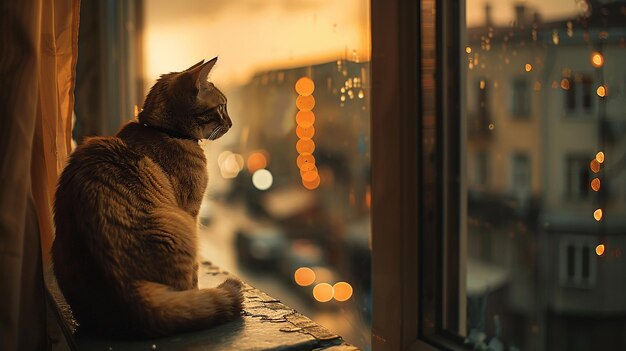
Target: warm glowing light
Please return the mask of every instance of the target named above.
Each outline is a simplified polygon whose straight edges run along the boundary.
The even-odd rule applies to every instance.
[[[370,186],[368,186],[365,195],[365,202],[366,206],[368,209],[371,208],[371,190]]]
[[[315,171],[314,170],[317,172],[317,169],[314,163],[304,163],[300,168],[300,172],[302,176],[305,172]]]
[[[596,92],[599,97],[605,97],[606,95],[606,88],[602,85],[597,88]]]
[[[469,54],[473,51],[472,50],[471,47],[467,46],[465,49],[466,53]]]
[[[316,277],[315,273],[311,268],[307,267],[300,267],[295,271],[294,275],[294,279],[297,284],[301,286],[308,286],[314,283]]]
[[[296,144],[296,150],[297,150],[299,154],[312,154],[315,149],[315,144],[312,139],[299,139]]]
[[[604,254],[605,250],[605,246],[604,244],[600,244],[596,246],[595,251],[598,256],[602,256]]]
[[[590,168],[594,173],[598,173],[600,170],[600,163],[595,159],[593,159],[590,164]]]
[[[302,178],[303,182],[311,183],[312,182],[317,178],[319,178],[319,176],[316,167],[315,169],[308,171],[302,173]]]
[[[343,282],[339,282],[333,285],[333,295],[334,299],[341,302],[346,301],[351,297],[353,293],[353,289],[351,285],[349,283]]]
[[[363,99],[365,95],[363,89],[359,90],[358,94],[358,98],[361,99]]]
[[[599,178],[594,178],[591,182],[591,187],[594,191],[598,192],[601,186],[601,180],[600,182]]]
[[[227,150],[222,152],[218,155],[218,157],[217,161],[219,166],[222,167],[223,165],[223,164],[228,157],[228,156],[232,155],[232,152]]]
[[[300,154],[297,159],[297,164],[299,169],[301,169],[302,168],[304,164],[308,163],[315,164],[315,159],[313,155],[307,154]]]
[[[305,178],[302,179],[302,183],[305,188],[309,190],[314,190],[318,188],[320,184],[321,180],[319,176],[320,175],[316,173],[316,177],[311,181],[307,181],[303,179]]]
[[[490,130],[494,130],[495,129],[495,125],[492,123],[488,125],[488,129]]]
[[[224,155],[222,163],[220,163],[220,172],[223,177],[227,179],[234,178],[242,170],[243,166],[243,158],[241,155],[229,152]],[[219,162],[219,156],[218,159]]]
[[[484,80],[480,80],[479,86],[481,90],[484,90],[486,85],[486,84]]]
[[[561,81],[560,85],[562,89],[567,90],[571,89],[570,88],[570,84],[569,79],[565,78],[564,77]]]
[[[313,80],[308,77],[303,77],[299,79],[298,80],[295,85],[295,89],[298,94],[302,96],[308,96],[312,94],[314,90],[314,84]]]
[[[137,105],[134,105],[134,118],[136,119],[138,118],[139,110]]]
[[[604,62],[604,58],[602,54],[598,52],[593,52],[591,58],[591,62],[594,67],[599,68],[603,66]]]
[[[313,112],[311,111],[299,111],[296,115],[296,121],[297,125],[306,128],[310,127],[314,124],[315,120],[315,116]]]
[[[313,290],[313,295],[316,300],[320,302],[326,302],[330,301],[333,297],[333,288],[330,284],[326,283],[320,283],[315,286]]]
[[[602,209],[596,209],[593,214],[594,218],[596,221],[600,221],[602,219],[603,213]]]
[[[532,69],[533,68],[531,64],[527,63],[526,65],[525,63],[525,70],[526,72],[530,72]]]
[[[313,109],[315,105],[315,100],[313,96],[311,95],[307,95],[309,96],[298,96],[296,99],[296,105],[299,110],[305,111],[309,111]]]
[[[252,182],[255,187],[259,190],[267,190],[272,186],[273,182],[273,177],[271,173],[266,169],[260,169],[253,173]]]
[[[596,159],[599,164],[603,163],[605,159],[605,156],[603,152],[601,151],[597,153],[595,157],[595,161]]]
[[[315,129],[314,126],[312,126],[305,128],[298,125],[296,128],[296,135],[300,138],[311,138],[313,137],[315,133]]]
[[[247,161],[247,167],[249,172],[252,173],[260,169],[266,168],[268,164],[266,156],[263,153],[259,152],[255,152],[251,154],[250,154]]]

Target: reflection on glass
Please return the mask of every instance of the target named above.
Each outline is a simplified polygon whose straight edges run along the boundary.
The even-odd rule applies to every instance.
[[[623,331],[626,327],[626,275],[622,272],[626,264],[620,252],[626,243],[626,87],[626,2],[605,0],[503,1],[488,3],[478,0],[468,0],[464,46],[461,50],[466,75],[464,93],[467,103],[464,116],[466,143],[463,147],[467,164],[465,182],[468,200],[466,224],[467,246],[466,274],[465,335],[478,349],[505,350],[609,350],[626,349]]]
[[[370,238],[369,71],[369,2],[362,0],[328,1],[215,1],[193,0],[179,2],[152,0],[146,2],[145,46],[147,85],[159,74],[188,66],[202,58],[220,56],[210,78],[226,94],[233,128],[217,142],[204,142],[209,168],[209,187],[200,215],[203,226],[200,231],[201,257],[215,263],[343,337],[348,342],[366,350],[370,348]]]

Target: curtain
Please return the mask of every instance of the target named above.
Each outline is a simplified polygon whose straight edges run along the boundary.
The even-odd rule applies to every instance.
[[[0,6],[0,156],[0,284],[0,350],[44,350],[49,348],[46,320],[45,286],[43,280],[43,267],[50,264],[50,248],[54,237],[51,210],[57,178],[65,163],[70,147],[79,13],[79,0],[35,0],[3,1]]]

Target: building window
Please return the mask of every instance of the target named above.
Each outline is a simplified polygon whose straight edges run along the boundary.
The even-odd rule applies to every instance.
[[[591,113],[592,107],[592,94],[594,93],[592,89],[593,80],[591,74],[575,74],[574,77],[564,77],[561,83],[561,87],[563,88],[565,96],[565,108],[568,113],[581,114]]]
[[[515,78],[512,82],[511,87],[512,91],[511,98],[511,113],[513,117],[520,118],[526,118],[530,117],[530,89],[528,80],[521,78]]]
[[[576,155],[571,155],[566,158],[566,178],[564,183],[565,185],[565,198],[576,200],[586,199],[590,194],[590,186],[591,174],[589,168],[589,163],[592,157],[588,157]]]
[[[530,162],[528,154],[524,153],[515,153],[512,158],[511,187],[513,194],[519,197],[524,197],[528,195],[530,191],[531,187],[531,183]]]
[[[560,250],[560,256],[559,279],[561,285],[565,287],[593,287],[596,280],[596,258],[594,250],[595,245],[592,239],[586,236],[574,235],[565,235],[561,241]]]

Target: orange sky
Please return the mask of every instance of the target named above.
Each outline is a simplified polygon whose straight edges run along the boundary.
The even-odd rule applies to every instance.
[[[362,0],[177,0],[147,0],[145,4],[146,15],[145,28],[146,87],[151,86],[159,74],[184,69],[203,58],[208,59],[219,55],[219,61],[211,78],[219,85],[235,85],[245,83],[255,71],[266,69],[312,64],[344,57],[348,52],[348,58],[355,51],[360,60],[368,60],[370,50],[369,1]],[[541,12],[544,19],[551,19],[574,14],[578,11],[577,0],[526,0],[521,2]],[[492,0],[492,12],[494,21],[498,24],[511,23],[513,12],[513,4],[521,1],[514,0]],[[466,5],[468,26],[480,24],[484,21],[484,5],[487,0],[469,0]]]
[[[218,85],[229,85],[245,83],[255,71],[264,69],[312,64],[344,57],[346,50],[351,58],[354,49],[361,60],[368,60],[370,48],[369,13],[369,2],[365,0],[286,0],[188,1],[150,0],[146,3],[146,29],[145,34],[147,87],[152,84],[159,74],[184,69],[203,58],[208,59],[219,55],[218,63],[211,77]]]

